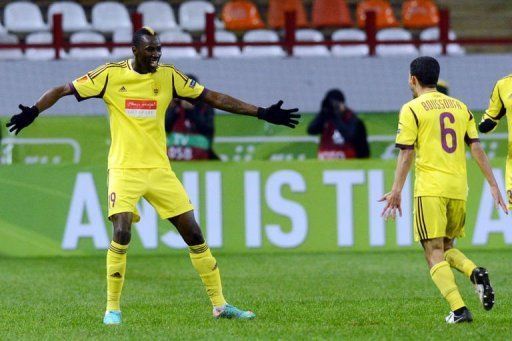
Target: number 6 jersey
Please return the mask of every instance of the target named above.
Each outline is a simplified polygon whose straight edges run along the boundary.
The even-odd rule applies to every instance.
[[[466,154],[464,145],[479,141],[474,118],[465,104],[458,100],[435,91],[423,94],[407,103],[401,108],[395,147],[402,149],[414,149],[416,154],[415,165],[415,183],[414,197],[429,196],[444,197],[454,199],[466,200],[468,191],[466,169]]]

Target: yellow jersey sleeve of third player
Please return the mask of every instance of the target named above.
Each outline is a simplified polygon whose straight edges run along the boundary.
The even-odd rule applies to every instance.
[[[399,116],[398,128],[397,132],[396,141],[396,147],[402,149],[414,149],[414,144],[416,143],[418,135],[418,119],[416,115],[410,106],[404,105],[401,110]]]

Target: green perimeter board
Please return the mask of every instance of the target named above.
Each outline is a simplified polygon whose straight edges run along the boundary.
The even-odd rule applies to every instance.
[[[263,251],[285,249],[301,251],[328,251],[348,249],[360,250],[377,249],[398,249],[395,223],[389,222],[385,231],[383,246],[370,246],[370,226],[381,222],[378,208],[370,214],[370,208],[382,193],[391,187],[396,161],[368,160],[354,160],[343,162],[325,162],[312,160],[302,162],[201,162],[175,163],[174,168],[179,178],[197,177],[200,222],[208,237],[211,222],[220,221],[222,243],[213,246],[229,252],[248,251]],[[73,231],[82,231],[76,225],[83,224],[102,230],[105,237],[110,239],[111,227],[105,217],[107,204],[106,170],[103,166],[51,165],[14,165],[0,167],[0,185],[2,189],[0,199],[0,255],[17,256],[95,254],[92,238],[79,238],[76,251],[61,250],[65,226],[75,226]],[[472,231],[479,215],[481,228],[496,229],[484,238],[483,244],[500,247],[512,242],[509,218],[493,212],[488,190],[482,193],[484,180],[475,163],[468,161],[470,190],[467,221],[467,237],[459,241],[462,246],[475,245]],[[155,219],[158,223],[157,248],[148,250],[142,247],[141,238],[134,230],[131,253],[166,253],[172,250],[162,243],[162,237],[173,229],[168,222]],[[307,227],[301,243],[285,247],[270,241],[270,229],[284,234],[300,230],[298,226]],[[353,233],[353,246],[340,246],[338,232],[338,212],[343,219],[353,214],[353,222],[349,228]],[[246,240],[248,225],[255,224],[261,215],[261,245],[251,248]],[[72,219],[73,223],[67,223],[73,200],[77,200],[81,217]],[[496,168],[499,182],[503,184],[504,159],[497,159],[492,161]],[[328,183],[334,181],[346,181],[343,188]],[[279,240],[286,242],[294,238],[284,235]],[[399,221],[413,221],[409,214]],[[345,200],[345,205],[338,205],[338,200]],[[404,247],[418,247],[412,242]],[[80,177],[82,187],[76,187]],[[99,249],[107,247],[104,242]],[[356,181],[352,186],[347,181]],[[383,177],[379,184],[380,173]]]
[[[295,129],[272,125],[252,118],[228,114],[217,114],[215,120],[217,141],[214,146],[217,153],[228,161],[269,160],[280,161],[289,160],[316,159],[317,144],[315,141],[299,142],[309,138],[306,131],[309,123],[315,115],[309,114],[303,115],[299,126]],[[76,140],[81,151],[79,165],[106,165],[110,138],[107,118],[103,116],[48,117],[43,115],[30,127],[25,129],[17,138],[41,138],[45,139],[66,138]],[[371,114],[360,114],[361,119],[365,122],[370,140],[372,158],[393,159],[396,153],[393,141],[397,126],[397,113],[373,113]],[[7,160],[6,155],[12,153],[12,163],[47,164],[68,164],[73,162],[73,148],[68,144],[45,144],[35,145],[15,145],[11,151],[3,147],[0,156]],[[485,137],[492,139],[482,141],[484,148],[492,159],[495,156],[505,156],[507,152],[506,124],[501,123],[495,133]],[[4,126],[7,118],[2,118],[0,122],[3,138],[9,137]],[[269,142],[269,139],[277,139],[281,142]],[[476,114],[477,122],[481,114]]]

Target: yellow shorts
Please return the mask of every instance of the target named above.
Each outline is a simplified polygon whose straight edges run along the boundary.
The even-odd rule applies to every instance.
[[[463,237],[465,233],[464,229],[466,213],[466,201],[441,197],[424,196],[426,197],[414,197],[414,235],[415,241],[446,237],[451,239],[456,238]]]
[[[146,169],[110,169],[108,175],[108,218],[117,213],[130,212],[134,214],[133,221],[137,223],[140,219],[140,215],[136,208],[136,204],[142,196],[154,207],[162,219],[170,218],[192,210],[193,207],[183,186],[171,169],[165,168],[150,168]]]

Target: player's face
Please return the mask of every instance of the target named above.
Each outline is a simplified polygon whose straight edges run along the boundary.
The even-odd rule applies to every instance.
[[[139,46],[135,47],[133,51],[137,64],[139,64],[143,70],[152,73],[156,71],[161,55],[161,44],[159,38],[156,36],[150,36],[146,35],[142,37]]]

